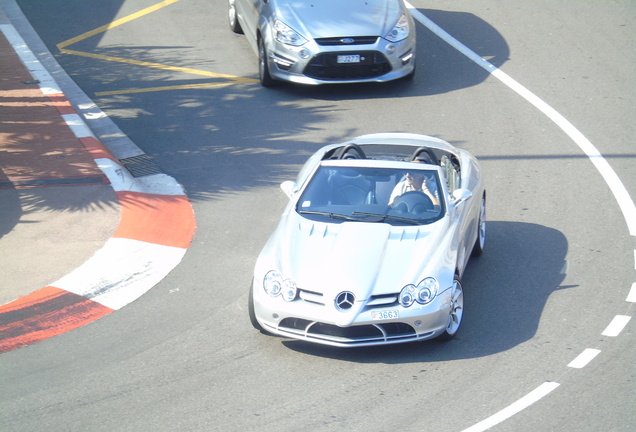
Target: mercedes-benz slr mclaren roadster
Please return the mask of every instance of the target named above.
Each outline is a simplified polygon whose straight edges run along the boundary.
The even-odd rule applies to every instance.
[[[429,136],[400,133],[387,133],[362,136],[347,142],[323,147],[306,162],[295,182],[287,181],[280,186],[290,198],[280,221],[258,257],[249,296],[249,316],[254,327],[263,332],[306,341],[342,347],[380,345],[438,338],[447,341],[456,335],[462,321],[464,304],[461,278],[471,255],[480,255],[484,249],[486,229],[486,193],[478,161],[466,151]]]
[[[382,82],[405,77],[412,78],[415,72],[416,32],[413,18],[402,0],[228,0],[229,10],[229,24],[232,31],[244,34],[258,57],[260,82],[264,87],[273,86],[279,79],[304,84],[346,83],[361,82]]]

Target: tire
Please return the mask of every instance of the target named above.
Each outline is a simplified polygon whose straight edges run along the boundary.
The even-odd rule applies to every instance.
[[[471,255],[474,256],[478,256],[482,255],[484,250],[486,238],[486,198],[484,193],[480,206],[480,212],[478,220],[477,229],[478,234]]]
[[[256,318],[254,307],[253,290],[253,283],[250,287],[248,301],[248,310],[250,321],[252,325],[255,329],[261,331],[259,332],[264,333],[264,330]]]
[[[258,50],[259,72],[259,77],[262,87],[274,87],[275,83],[274,79],[271,77],[269,69],[269,63],[267,57],[266,51],[263,40],[260,36],[258,42]]]
[[[448,341],[454,338],[460,327],[462,322],[464,306],[463,297],[463,289],[460,280],[456,277],[453,283],[451,305],[448,322],[444,332],[437,339],[440,341]]]
[[[235,6],[235,0],[228,0],[229,5],[228,12],[229,28],[235,33],[242,34],[243,32],[238,19]]]

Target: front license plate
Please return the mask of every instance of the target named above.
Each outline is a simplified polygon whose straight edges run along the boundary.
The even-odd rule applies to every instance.
[[[395,319],[399,318],[398,312],[397,310],[393,310],[391,311],[371,312],[371,319],[374,320],[384,320]]]
[[[338,55],[337,58],[337,63],[358,63],[361,61],[360,56],[361,55]]]

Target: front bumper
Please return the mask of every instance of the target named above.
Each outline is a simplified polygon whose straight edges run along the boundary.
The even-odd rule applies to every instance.
[[[424,306],[414,305],[409,308],[404,308],[394,302],[375,307],[368,300],[355,309],[347,312],[336,311],[330,299],[321,304],[303,300],[299,298],[291,302],[286,302],[280,297],[272,298],[263,292],[261,285],[255,281],[253,286],[255,315],[259,323],[266,332],[286,337],[316,343],[340,347],[369,346],[410,342],[431,339],[441,335],[447,327],[450,310],[451,294],[449,289],[441,293],[430,303]],[[397,311],[400,318],[385,320],[372,320],[372,312]]]
[[[396,43],[392,43],[382,38],[351,38],[357,41],[346,45],[341,43],[339,38],[329,39],[313,40],[300,47],[292,47],[273,41],[268,46],[267,52],[270,73],[272,77],[276,79],[311,85],[335,83],[383,82],[401,78],[413,73],[415,68],[415,38],[411,37]],[[341,55],[349,59],[359,59],[358,61],[343,63]]]

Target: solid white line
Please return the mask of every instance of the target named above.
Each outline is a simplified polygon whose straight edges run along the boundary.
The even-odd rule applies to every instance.
[[[629,293],[626,299],[627,303],[628,302],[636,303],[636,283],[633,283]]]
[[[537,388],[520,399],[497,413],[463,431],[464,432],[479,432],[484,431],[502,422],[538,401],[545,396],[557,388],[559,384],[555,382],[545,382]]]
[[[414,18],[447,43],[484,69],[533,105],[542,112],[563,130],[580,148],[588,157],[597,169],[608,185],[619,205],[631,235],[636,237],[636,205],[624,185],[611,167],[592,143],[565,118],[541,99],[503,72],[464,45],[407,2],[406,4]]]
[[[587,349],[584,351],[571,362],[568,365],[568,367],[577,368],[579,369],[584,367],[598,355],[602,351],[595,349]]]
[[[28,70],[34,79],[39,81],[39,86],[41,90],[45,95],[61,93],[60,89],[53,77],[49,73],[47,69],[42,65],[26,44],[13,25],[5,24],[0,24],[0,29],[7,39],[22,62]]]
[[[79,114],[76,113],[72,114],[63,114],[62,117],[77,138],[95,137],[92,132],[88,127]]]
[[[607,328],[602,333],[603,336],[614,337],[618,336],[622,331],[630,320],[632,318],[629,316],[618,315],[614,317],[614,318]]]

